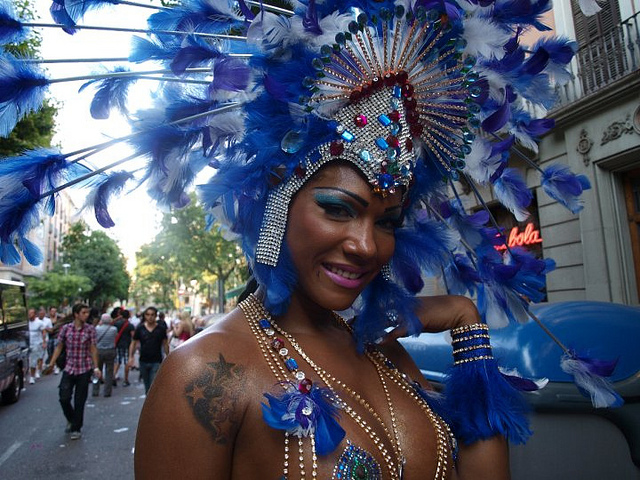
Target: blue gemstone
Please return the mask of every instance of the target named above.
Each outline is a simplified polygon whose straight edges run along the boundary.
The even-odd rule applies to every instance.
[[[390,105],[393,110],[397,110],[400,108],[401,104],[400,99],[398,98],[393,97],[390,101]]]
[[[391,124],[392,122],[390,118],[386,115],[384,114],[382,114],[378,116],[378,120],[383,126],[387,126]]]
[[[468,144],[472,144],[475,139],[475,135],[471,132],[469,131],[465,131],[463,134],[463,139],[464,143]]]
[[[397,157],[397,152],[395,148],[391,147],[389,147],[386,152],[386,155],[388,159],[393,160]]]
[[[399,135],[399,134],[401,130],[401,125],[398,123],[393,123],[390,127],[390,131],[392,135],[396,136]]]
[[[380,174],[378,178],[378,183],[380,187],[384,189],[388,189],[394,185],[394,180],[392,175],[388,174]]]
[[[294,358],[289,358],[285,361],[285,365],[289,371],[293,371],[298,369],[298,365]]]
[[[385,150],[386,151],[389,147],[389,146],[385,139],[381,137],[380,137],[375,140],[376,144],[381,150]]]
[[[346,130],[344,130],[341,134],[341,138],[346,141],[349,142],[353,142],[355,138],[355,137],[350,131]]]
[[[271,328],[271,324],[268,319],[262,318],[264,319],[260,319],[259,322],[260,327],[264,329]]]
[[[369,162],[372,160],[372,156],[370,152],[367,150],[362,150],[359,155],[362,161],[363,160],[365,162]]]
[[[299,131],[291,130],[286,133],[284,137],[281,141],[281,148],[284,152],[292,154],[297,152],[301,149],[304,144],[304,137]]]
[[[400,86],[396,85],[393,89],[393,96],[399,99],[400,98],[402,97],[402,90]]]

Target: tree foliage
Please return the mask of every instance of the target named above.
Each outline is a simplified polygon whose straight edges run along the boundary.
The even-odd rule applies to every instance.
[[[35,277],[28,280],[29,289],[29,297],[28,302],[30,307],[36,308],[40,306],[52,306],[59,307],[73,304],[75,300],[82,299],[86,296],[86,292],[92,291],[94,285],[90,278],[82,275],[68,274],[57,271],[46,272],[42,278]]]
[[[219,305],[223,307],[225,289],[231,286],[230,282],[244,281],[247,277],[247,271],[241,250],[236,243],[225,239],[217,226],[207,230],[204,210],[197,202],[193,193],[190,204],[181,209],[167,213],[163,216],[161,231],[151,243],[143,247],[136,255],[137,262],[134,285],[134,298],[143,300],[147,298],[168,307],[167,303],[177,304],[177,293],[180,286],[196,279],[201,290],[205,285],[215,282],[217,286]]]
[[[114,301],[127,299],[130,279],[126,269],[125,258],[116,242],[101,231],[90,231],[85,223],[81,221],[71,226],[62,243],[62,254],[64,261],[70,265],[69,272],[75,275],[81,275],[89,278],[94,285],[86,294],[85,297],[90,304],[100,308]]]

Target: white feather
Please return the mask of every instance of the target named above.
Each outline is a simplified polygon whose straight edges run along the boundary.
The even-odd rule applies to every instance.
[[[504,328],[509,324],[509,320],[503,308],[499,304],[490,285],[486,285],[484,290],[485,292],[485,303],[486,307],[485,318],[489,327],[493,329]]]
[[[602,9],[596,0],[579,0],[580,9],[585,16],[592,16],[598,13]]]
[[[573,376],[575,383],[581,388],[589,393],[591,398],[592,403],[595,408],[603,408],[611,406],[616,402],[617,398],[612,392],[612,388],[610,382],[606,379],[600,376],[592,374],[583,363],[578,360],[565,355],[561,361],[561,367],[563,371]]]
[[[323,33],[320,35],[314,35],[310,37],[311,42],[317,47],[320,47],[326,44],[330,45],[334,43],[336,34],[347,31],[349,22],[353,20],[352,16],[348,14],[341,14],[337,11],[319,20],[319,25]]]
[[[479,137],[476,138],[471,146],[471,153],[464,158],[466,163],[465,172],[472,177],[472,179],[481,184],[484,184],[488,182],[501,163],[501,157],[498,155],[491,156],[491,145]]]
[[[505,56],[504,45],[509,41],[511,34],[501,29],[494,23],[488,19],[477,17],[470,17],[466,19],[463,36],[467,43],[465,48],[464,53],[478,57],[493,58],[500,59]]]

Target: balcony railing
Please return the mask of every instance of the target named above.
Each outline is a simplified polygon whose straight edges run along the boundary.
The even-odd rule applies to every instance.
[[[565,107],[583,98],[593,94],[629,75],[640,70],[640,12],[638,12],[609,31],[598,37],[588,44],[581,47],[570,65],[571,79],[566,85],[556,85],[558,99],[553,111]],[[530,110],[532,105],[526,105]]]

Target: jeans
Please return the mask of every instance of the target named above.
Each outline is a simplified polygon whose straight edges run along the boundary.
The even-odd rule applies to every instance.
[[[104,396],[106,397],[111,396],[113,383],[114,359],[115,361],[116,352],[115,347],[111,349],[98,349],[98,367],[104,376]],[[100,382],[99,383],[94,384],[92,394],[94,396],[99,396]]]
[[[160,366],[160,363],[151,363],[139,361],[140,376],[143,380],[145,388],[145,393],[148,393],[149,390],[157,372]]]
[[[79,432],[83,425],[84,407],[88,395],[88,391],[92,370],[86,372],[78,375],[72,375],[64,370],[62,376],[59,386],[59,400],[64,414],[67,420],[71,424],[69,429],[73,432]],[[73,406],[71,400],[73,394],[74,399]]]

